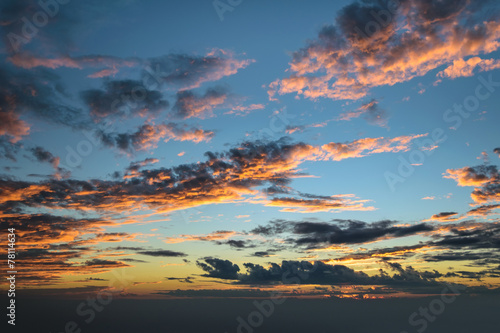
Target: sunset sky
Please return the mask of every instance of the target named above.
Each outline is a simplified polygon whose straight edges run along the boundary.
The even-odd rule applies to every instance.
[[[500,138],[498,127],[500,120],[500,4],[496,1],[449,0],[363,1],[232,1],[147,1],[52,1],[45,9],[36,1],[5,1],[0,4],[1,57],[0,77],[0,217],[3,241],[9,227],[16,229],[19,260],[17,286],[26,295],[73,298],[107,290],[128,298],[266,298],[272,291],[299,298],[373,298],[414,297],[440,294],[445,282],[465,286],[468,295],[497,294],[500,289]],[[130,282],[117,287],[112,281],[125,274]]]

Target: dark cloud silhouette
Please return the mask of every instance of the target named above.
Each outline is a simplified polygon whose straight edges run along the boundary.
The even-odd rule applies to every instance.
[[[197,262],[199,267],[209,273],[202,276],[228,280],[238,280],[232,283],[239,284],[256,285],[275,284],[340,285],[344,284],[361,285],[382,285],[398,289],[415,288],[433,288],[441,286],[437,279],[444,277],[441,273],[434,271],[417,271],[412,266],[403,267],[398,263],[386,262],[387,267],[394,272],[392,275],[381,269],[378,275],[370,276],[361,271],[356,271],[346,266],[340,265],[331,265],[318,261],[311,263],[307,261],[282,261],[281,264],[270,263],[269,269],[254,263],[243,263],[247,273],[239,273],[239,266],[227,260],[205,258],[204,262]]]
[[[434,227],[424,223],[407,226],[394,226],[395,221],[382,221],[370,223],[352,220],[335,220],[331,223],[319,222],[301,222],[277,220],[271,222],[269,226],[260,226],[252,230],[251,233],[266,235],[267,236],[287,232],[300,237],[288,239],[287,241],[296,245],[304,246],[311,248],[328,244],[358,244],[375,241],[383,239],[403,237],[433,231]]]
[[[168,250],[146,250],[144,251],[139,251],[138,254],[149,256],[158,257],[183,257],[187,255],[185,253]]]
[[[238,265],[234,264],[228,260],[223,260],[215,258],[205,258],[203,263],[201,260],[196,262],[197,266],[207,273],[201,276],[214,278],[235,280],[238,279],[238,275],[239,269]]]

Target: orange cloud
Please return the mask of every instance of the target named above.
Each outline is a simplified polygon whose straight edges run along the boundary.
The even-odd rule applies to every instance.
[[[464,187],[467,186],[481,186],[493,180],[498,180],[499,176],[498,172],[496,168],[488,167],[465,167],[457,169],[447,169],[445,174],[443,174],[444,178],[456,180],[458,186]]]
[[[482,59],[478,57],[473,57],[465,61],[462,59],[454,60],[452,65],[437,74],[438,77],[445,77],[453,79],[460,77],[468,77],[474,75],[474,71],[478,66],[480,72],[485,71],[489,71],[495,69],[500,68],[500,60],[492,59]]]
[[[23,136],[27,136],[30,132],[30,128],[28,124],[22,120],[19,119],[18,115],[11,111],[4,112],[0,108],[0,136],[6,135],[11,136],[10,142],[15,143],[21,140]]]
[[[330,143],[322,146],[322,149],[327,152],[326,158],[336,161],[339,161],[348,158],[364,157],[365,156],[378,153],[408,151],[410,148],[410,142],[415,139],[426,136],[428,134],[418,135],[402,136],[390,139],[381,137],[379,138],[366,138],[347,143]]]
[[[369,200],[353,200],[349,199],[332,197],[330,200],[322,199],[307,199],[285,198],[274,198],[266,204],[266,206],[279,207],[287,207],[280,211],[287,212],[311,213],[318,212],[343,211],[371,211],[376,209],[373,207],[365,207],[364,204]]]
[[[442,72],[444,77],[470,73],[469,67],[481,66],[481,70],[490,70],[498,67],[498,61],[483,60],[479,64],[475,58],[462,66],[460,60],[465,57],[494,52],[500,47],[500,22],[494,19],[486,20],[478,14],[482,11],[468,6],[476,6],[476,2],[464,2],[455,5],[412,0],[398,3],[398,7],[390,21],[372,34],[363,30],[374,20],[371,13],[377,12],[374,7],[380,6],[373,3],[356,3],[341,11],[335,25],[324,26],[317,38],[311,41],[303,48],[294,53],[288,71],[292,73],[289,77],[271,82],[268,93],[271,100],[276,100],[276,94],[295,93],[311,99],[322,97],[338,100],[346,99],[356,100],[366,96],[372,87],[389,86],[426,75],[430,71],[444,65],[454,64]],[[434,6],[446,7],[438,10]]]
[[[458,214],[459,213],[453,212],[442,212],[432,216],[431,218],[424,220],[421,222],[434,221],[438,221],[445,222],[456,221],[461,219]]]

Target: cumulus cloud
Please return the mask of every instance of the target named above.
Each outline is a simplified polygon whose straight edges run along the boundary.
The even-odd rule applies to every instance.
[[[316,39],[309,42],[307,46],[293,53],[289,71],[291,75],[286,78],[274,81],[269,87],[270,98],[275,100],[277,94],[293,93],[312,99],[323,97],[339,100],[347,99],[351,100],[365,97],[371,88],[381,86],[389,86],[425,75],[430,71],[444,65],[455,66],[443,72],[443,76],[451,75],[460,63],[453,64],[457,59],[491,53],[499,49],[500,23],[494,18],[498,8],[491,2],[453,1],[423,1],[414,0],[394,2],[387,7],[385,2],[374,0],[352,3],[340,10],[334,24],[323,26]],[[481,70],[489,70],[498,66],[483,60]],[[491,15],[482,15],[489,10]]]
[[[228,260],[224,260],[216,258],[205,258],[204,261],[197,261],[197,266],[207,273],[201,276],[214,278],[235,280],[238,279],[238,275],[239,269],[238,265],[234,264]]]
[[[437,279],[444,276],[436,271],[418,271],[410,266],[404,267],[397,263],[387,263],[387,267],[395,273],[391,275],[382,269],[378,275],[371,276],[361,271],[356,271],[344,265],[332,265],[317,261],[312,263],[307,261],[283,261],[279,264],[275,263],[270,263],[268,268],[254,263],[243,263],[247,273],[240,273],[240,267],[228,260],[206,258],[203,262],[197,261],[199,267],[209,273],[202,276],[228,280],[235,280],[233,284],[260,285],[273,284],[296,285],[302,284],[307,285],[339,285],[343,284],[362,285],[382,285],[398,289],[402,289],[414,287],[419,288],[431,287],[440,285]]]
[[[482,166],[469,167],[465,167],[457,169],[448,169],[443,178],[453,179],[457,182],[458,186],[474,186],[475,188],[471,195],[471,197],[476,204],[483,204],[494,201],[500,201],[500,176],[497,167],[492,165],[480,165]]]
[[[481,186],[493,181],[496,181],[500,179],[497,168],[496,166],[477,166],[475,167],[465,167],[457,169],[448,169],[444,175],[444,178],[452,179],[456,181],[458,186]]]
[[[472,57],[466,61],[462,59],[454,60],[452,65],[437,74],[438,77],[442,77],[454,79],[460,77],[467,77],[475,75],[474,70],[478,67],[480,72],[485,71],[489,71],[495,69],[500,68],[500,60],[492,59],[482,59],[478,57]]]
[[[79,181],[73,180],[53,180],[40,183],[30,183],[0,179],[0,188],[13,192],[18,199],[17,206],[31,206],[88,210],[123,212],[147,207],[159,211],[166,212],[209,204],[239,202],[243,200],[258,204],[272,204],[273,200],[266,200],[267,196],[275,194],[260,192],[258,188],[283,187],[290,183],[294,178],[307,176],[298,168],[303,162],[327,159],[338,160],[346,158],[345,153],[339,156],[334,152],[329,151],[325,154],[322,148],[300,143],[290,143],[288,139],[271,142],[245,142],[227,151],[219,153],[206,152],[207,161],[166,168],[140,170],[125,179],[108,181],[104,180]],[[297,193],[293,194],[308,200],[288,200],[285,205],[306,210],[319,210],[321,205],[329,209],[339,208],[354,210],[367,210],[362,206],[363,202],[350,196],[314,196]],[[360,155],[359,148],[349,157],[360,157],[369,154],[396,151],[407,149],[411,138],[406,137],[399,139],[378,139],[369,145],[363,145]],[[153,145],[158,142],[157,129],[147,129],[144,135],[133,135],[122,141],[120,136],[114,137],[112,143],[121,149],[140,148]],[[41,188],[40,192],[29,192],[26,196],[23,191],[30,188]],[[275,203],[284,203],[283,199],[276,199]]]

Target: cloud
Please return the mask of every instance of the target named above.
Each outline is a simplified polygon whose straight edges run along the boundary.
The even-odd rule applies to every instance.
[[[51,123],[64,125],[76,129],[88,128],[90,125],[88,117],[77,107],[71,105],[68,95],[59,77],[53,73],[46,70],[26,70],[14,68],[3,63],[0,66],[0,135],[5,135],[10,136],[10,142],[17,142],[30,133],[30,126],[26,121],[21,120],[21,116],[28,116],[37,118]]]
[[[226,114],[233,114],[239,116],[244,116],[249,114],[253,111],[263,109],[266,107],[262,104],[250,104],[252,105],[245,106],[239,105],[231,107],[231,110],[225,113]]]
[[[444,178],[456,180],[458,186],[482,186],[492,181],[498,180],[500,177],[496,166],[478,166],[474,167],[465,167],[458,169],[448,169],[444,175]]]
[[[16,156],[19,151],[22,147],[22,146],[19,142],[13,143],[5,136],[0,136],[0,157],[3,158],[8,159],[14,162],[16,162],[17,161]]]
[[[276,255],[273,253],[276,251],[272,250],[268,250],[266,251],[259,251],[255,252],[250,256],[259,257],[268,257]]]
[[[500,201],[500,176],[497,167],[492,165],[480,165],[482,166],[469,167],[465,167],[458,169],[448,169],[443,178],[453,179],[457,182],[458,186],[474,186],[475,188],[471,195],[471,197],[476,204],[484,204],[489,202]]]
[[[215,133],[212,131],[194,128],[187,128],[175,123],[159,124],[158,125],[146,123],[138,128],[134,133],[107,133],[101,130],[97,132],[97,136],[105,146],[119,149],[123,152],[131,154],[136,151],[150,150],[156,148],[160,140],[167,142],[170,140],[179,141],[190,141],[195,143],[208,142],[214,137]]]
[[[247,273],[240,273],[240,267],[227,260],[206,258],[204,262],[197,261],[198,267],[209,273],[202,276],[228,280],[236,280],[232,284],[259,285],[275,284],[294,285],[341,285],[345,284],[354,285],[379,285],[404,290],[410,288],[424,288],[441,286],[438,281],[443,275],[436,271],[417,271],[412,266],[404,267],[397,263],[386,263],[389,269],[395,272],[391,275],[381,269],[379,274],[370,276],[361,271],[357,271],[342,265],[331,265],[318,261],[312,263],[307,261],[282,261],[281,264],[270,263],[268,268],[252,263],[244,263]]]
[[[426,136],[427,134],[421,135],[413,135],[396,137],[391,139],[382,137],[376,138],[365,138],[346,143],[330,143],[322,146],[322,149],[327,152],[327,158],[337,161],[349,158],[362,157],[373,154],[387,152],[402,152],[410,150],[409,145],[414,139]]]
[[[487,216],[494,213],[492,212],[500,208],[500,204],[493,204],[491,205],[485,205],[479,206],[467,212],[468,217],[469,216]]]
[[[121,68],[142,67],[140,82],[144,85],[151,87],[165,84],[183,90],[196,88],[206,82],[217,81],[226,76],[234,75],[240,70],[251,64],[255,60],[247,59],[237,60],[234,54],[226,50],[214,50],[202,56],[172,53],[160,57],[144,59],[138,58],[125,58],[103,55],[91,55],[75,56],[62,55],[51,57],[39,57],[26,52],[12,54],[8,59],[11,63],[20,68],[31,69],[39,67],[54,69],[63,67],[77,69],[104,68],[87,76],[91,78],[102,78],[117,74]]]
[[[494,151],[494,153],[499,155],[500,158],[500,148],[496,148],[492,151]]]
[[[422,221],[439,221],[444,222],[455,221],[459,219],[458,217],[458,213],[456,212],[442,212],[432,216],[430,219],[424,220]]]
[[[159,159],[153,158],[147,158],[143,160],[130,163],[129,167],[126,169],[125,173],[124,178],[131,178],[135,177],[139,175],[138,171],[142,168],[146,166],[155,164],[159,162]]]
[[[228,97],[228,94],[225,88],[219,87],[207,89],[204,95],[201,96],[196,94],[190,90],[186,90],[178,92],[176,98],[176,102],[173,108],[177,117],[185,119],[193,117],[200,118],[204,118],[213,116],[213,109],[217,107],[221,107],[226,101]]]
[[[63,276],[105,273],[115,268],[130,267],[123,262],[91,257],[98,251],[92,246],[106,242],[118,242],[126,240],[134,240],[135,236],[127,233],[105,233],[104,228],[117,224],[105,219],[79,218],[46,214],[20,214],[11,206],[12,200],[20,199],[30,194],[43,192],[42,188],[29,187],[18,187],[18,193],[3,189],[0,191],[7,196],[0,204],[0,217],[5,228],[15,228],[17,237],[23,240],[17,244],[18,256],[24,261],[22,280],[34,285],[50,284],[57,283]],[[85,262],[79,260],[86,258]]]
[[[16,53],[8,58],[6,59],[16,66],[26,69],[30,69],[38,67],[43,67],[53,69],[62,68],[60,67],[80,69],[98,67],[105,67],[107,68],[88,76],[92,78],[105,77],[114,73],[120,67],[131,67],[139,65],[142,61],[140,59],[134,58],[124,59],[117,57],[101,55],[88,55],[76,57],[65,56],[49,58],[38,57],[32,54],[24,52],[25,53]]]
[[[354,111],[341,114],[338,118],[338,120],[342,120],[349,121],[354,118],[357,118],[361,116],[369,123],[375,125],[382,127],[387,127],[388,118],[385,110],[379,107],[377,99],[372,99],[371,101],[364,104]]]
[[[168,250],[148,250],[146,251],[139,251],[138,254],[149,256],[158,257],[183,257],[187,255],[185,253]]]
[[[195,56],[183,54],[171,54],[155,58],[151,58],[147,60],[147,68],[143,72],[143,79],[150,77],[152,71],[160,82],[164,82],[168,85],[174,85],[179,87],[183,90],[198,88],[202,84],[206,82],[217,81],[223,77],[232,75],[254,62],[254,60],[248,59],[240,60],[236,59],[234,54],[226,50],[218,49],[210,52],[204,56]]]
[[[228,245],[231,247],[238,249],[250,248],[254,248],[257,246],[253,244],[252,245],[249,241],[243,240],[234,240],[230,239],[232,240],[220,241],[216,241],[216,244],[221,245]]]
[[[500,224],[497,222],[483,223],[476,224],[464,223],[453,226],[449,229],[450,233],[443,236],[439,239],[432,242],[432,245],[455,249],[496,249],[500,248]]]
[[[465,61],[462,59],[454,60],[452,65],[440,72],[435,76],[440,77],[444,77],[454,79],[460,77],[469,77],[474,75],[474,71],[478,66],[480,72],[485,71],[489,71],[495,69],[500,68],[500,60],[490,59],[482,59],[478,57],[473,57]]]
[[[51,164],[55,171],[54,177],[58,179],[65,178],[70,178],[70,172],[63,168],[59,167],[60,162],[60,158],[55,156],[51,153],[40,146],[36,146],[36,147],[29,149],[38,162],[44,163],[45,162]]]
[[[220,153],[207,152],[205,161],[189,164],[183,164],[169,168],[141,169],[131,178],[124,179],[79,181],[70,179],[43,181],[39,183],[22,182],[0,178],[0,187],[9,192],[16,193],[16,201],[9,201],[10,206],[24,209],[28,207],[75,210],[100,213],[104,212],[129,213],[141,209],[150,209],[156,212],[166,213],[207,204],[245,202],[265,205],[271,203],[273,194],[263,192],[259,189],[287,186],[294,178],[307,176],[299,167],[303,162],[329,159],[338,160],[346,158],[346,154],[340,156],[333,152],[324,153],[321,147],[313,146],[302,143],[291,143],[286,138],[277,141],[265,142],[246,142]],[[158,128],[146,126],[134,135],[122,137],[116,135],[111,143],[121,149],[143,149],[154,146],[163,134],[158,136]],[[288,200],[287,205],[293,204],[302,210],[319,210],[312,207],[318,203],[330,205],[329,209],[337,207],[339,202],[359,210],[363,201],[353,200],[348,197],[314,196],[295,193],[294,195],[308,200]],[[402,137],[393,139],[380,138],[360,149],[358,143],[354,153],[349,152],[350,157],[407,149],[412,137]],[[40,190],[23,192],[30,188]],[[102,137],[105,142],[109,137]],[[352,146],[348,143],[341,145]]]
[[[19,119],[19,117],[12,111],[2,112],[4,109],[0,107],[0,136],[6,135],[10,137],[10,142],[15,143],[21,140],[23,136],[27,136],[30,131],[30,126],[24,121]]]
[[[367,207],[363,205],[368,200],[353,200],[349,198],[337,197],[333,197],[326,199],[311,199],[313,200],[292,198],[279,197],[277,198],[272,198],[270,202],[265,205],[275,207],[286,207],[280,211],[289,212],[295,212],[308,213],[338,211],[369,211],[376,209],[373,207]]]
[[[198,261],[196,262],[197,266],[207,273],[202,275],[202,276],[221,279],[229,279],[234,280],[238,279],[238,275],[239,269],[238,265],[234,264],[228,260],[223,260],[215,258],[205,258],[204,262]]]
[[[79,94],[90,110],[90,115],[97,121],[104,118],[132,116],[139,116],[143,117],[156,115],[160,112],[167,109],[170,104],[163,97],[162,93],[156,90],[151,90],[144,86],[143,82],[134,80],[122,80],[118,81],[105,81],[103,90],[97,89],[92,89],[83,91]]]
[[[373,87],[390,86],[426,75],[430,71],[465,57],[491,53],[499,48],[500,24],[494,16],[498,11],[493,2],[487,1],[479,3],[470,1],[438,0],[423,1],[413,0],[389,3],[388,9],[385,2],[374,0],[356,2],[346,6],[339,11],[335,24],[327,25],[322,28],[317,37],[311,41],[303,48],[293,53],[289,70],[291,76],[273,82],[269,86],[270,99],[275,99],[276,94],[295,93],[311,99],[322,97],[338,100],[348,99],[353,100],[365,97]],[[488,70],[491,66],[485,65],[484,70]]]
[[[411,225],[398,225],[393,221],[382,221],[370,223],[353,220],[333,220],[333,223],[304,221],[300,222],[285,220],[276,220],[271,222],[268,226],[260,226],[250,231],[251,233],[259,235],[271,236],[288,233],[296,237],[291,237],[287,238],[287,243],[308,248],[314,248],[323,247],[327,245],[358,244],[369,243],[383,240],[410,236],[420,234],[428,233],[434,230],[433,226],[423,223]]]
[[[167,237],[165,242],[170,244],[186,242],[187,241],[209,241],[222,240],[227,239],[239,234],[238,232],[234,231],[230,231],[220,230],[222,231],[217,231],[204,235],[181,235],[173,237]]]

